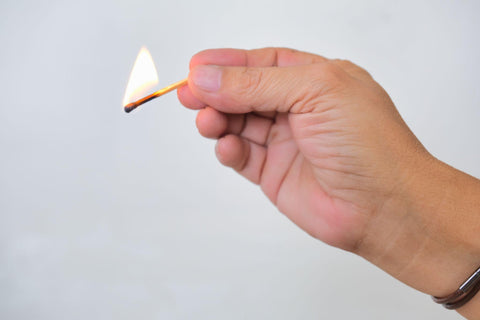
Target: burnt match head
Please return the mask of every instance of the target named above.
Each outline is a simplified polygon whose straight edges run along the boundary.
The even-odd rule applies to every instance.
[[[130,112],[141,105],[159,96],[159,91],[157,91],[136,101],[130,103],[124,106],[124,108],[125,112],[129,113]]]
[[[124,106],[124,111],[127,113],[131,112],[133,110],[137,107],[138,107],[138,103],[137,105],[135,102],[131,102],[133,103],[130,103]]]

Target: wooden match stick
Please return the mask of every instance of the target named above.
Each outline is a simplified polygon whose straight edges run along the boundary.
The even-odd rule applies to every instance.
[[[151,100],[161,96],[169,92],[179,88],[187,84],[187,79],[184,79],[159,90],[153,93],[138,100],[128,104],[124,106],[124,108],[125,112],[129,113],[130,112],[139,106]]]

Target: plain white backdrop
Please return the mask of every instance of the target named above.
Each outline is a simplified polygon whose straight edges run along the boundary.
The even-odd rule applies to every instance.
[[[122,112],[121,103],[127,79],[139,47],[147,45],[157,65],[161,86],[187,77],[189,58],[199,50],[214,47],[255,48],[269,46],[284,46],[354,61],[367,69],[388,91],[408,125],[435,157],[480,178],[480,91],[478,87],[480,64],[478,1],[283,1],[279,0],[191,1],[39,1],[1,0],[0,9],[0,319],[413,319],[460,319],[457,314],[435,305],[429,297],[405,286],[362,259],[323,244],[304,233],[277,211],[256,187],[215,161],[212,142],[199,137],[194,124],[195,112],[182,108],[173,92],[128,115]]]

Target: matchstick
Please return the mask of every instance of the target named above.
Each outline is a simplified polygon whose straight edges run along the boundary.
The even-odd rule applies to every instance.
[[[139,106],[151,100],[161,96],[169,92],[179,88],[187,84],[187,79],[184,79],[159,90],[153,93],[138,100],[128,104],[124,106],[124,108],[125,112],[129,113],[130,112]]]

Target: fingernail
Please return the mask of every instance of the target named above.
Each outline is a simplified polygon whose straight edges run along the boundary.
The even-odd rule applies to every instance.
[[[218,159],[221,160],[219,149],[219,145],[221,140],[223,139],[221,138],[219,138],[216,143],[215,146],[215,154]]]
[[[211,92],[215,92],[219,90],[221,85],[221,80],[222,72],[220,68],[216,66],[212,66],[202,65],[203,66],[198,66],[194,69],[193,78],[193,83],[201,89],[207,91]]]

